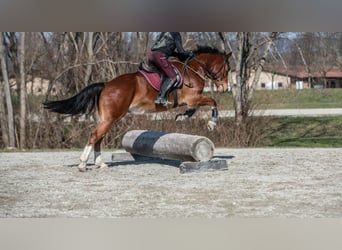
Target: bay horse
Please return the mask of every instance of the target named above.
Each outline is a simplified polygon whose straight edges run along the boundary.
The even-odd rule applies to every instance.
[[[120,120],[129,112],[135,114],[166,111],[176,106],[165,106],[153,103],[158,93],[148,82],[141,72],[136,72],[123,74],[106,83],[96,83],[89,85],[74,96],[68,99],[56,101],[50,101],[43,103],[45,109],[62,114],[74,115],[88,113],[97,107],[99,122],[95,129],[92,130],[88,141],[80,157],[80,162],[78,169],[83,172],[87,170],[86,166],[90,154],[94,149],[94,158],[95,166],[98,168],[108,166],[101,160],[101,143],[105,135],[114,124]],[[174,98],[170,92],[167,100],[172,101],[180,106],[187,105],[187,110],[182,114],[176,115],[176,120],[188,119],[195,113],[198,107],[207,105],[211,107],[212,111],[212,116],[207,126],[209,130],[213,130],[217,124],[218,118],[217,104],[215,100],[207,96],[203,95],[203,91],[206,77],[210,78],[216,85],[219,91],[224,92],[228,90],[228,81],[229,59],[231,53],[227,54],[214,48],[198,46],[198,49],[194,51],[194,56],[186,61],[184,60],[176,60],[171,62],[181,73],[183,81],[181,88],[176,89],[176,98]]]

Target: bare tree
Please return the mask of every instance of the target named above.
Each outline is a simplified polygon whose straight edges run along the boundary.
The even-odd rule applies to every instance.
[[[306,60],[302,49],[300,44],[295,40],[292,40],[299,53],[300,57],[308,76],[308,81],[311,88],[312,86],[312,77],[311,72],[310,65],[308,65],[307,60]]]
[[[4,33],[0,33],[0,54],[1,66],[2,74],[4,82],[4,86],[6,102],[7,110],[8,134],[9,142],[8,147],[13,148],[15,147],[15,139],[14,122],[13,109],[11,96],[9,79],[8,78],[8,74],[6,60],[6,55],[4,43]]]
[[[235,112],[236,135],[241,141],[245,136],[245,130],[247,123],[247,119],[251,110],[251,106],[254,92],[257,82],[259,81],[260,75],[265,64],[267,56],[273,42],[278,36],[278,32],[273,32],[260,38],[259,34],[248,32],[239,32],[237,35],[237,53],[235,59],[236,83],[233,85],[232,90],[234,100]],[[250,79],[251,75],[251,69],[253,68],[255,72],[253,79]],[[242,141],[241,144],[246,144]]]

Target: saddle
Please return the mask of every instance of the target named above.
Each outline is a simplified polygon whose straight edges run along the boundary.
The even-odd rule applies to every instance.
[[[144,61],[140,63],[139,68],[139,72],[145,77],[148,82],[154,89],[158,91],[160,90],[161,82],[162,82],[164,77],[165,77],[163,73],[159,71],[156,67],[149,65],[145,62]],[[175,71],[177,78],[176,76],[176,81],[172,89],[178,89],[182,87],[183,83],[182,77],[178,69],[172,65],[174,71]]]

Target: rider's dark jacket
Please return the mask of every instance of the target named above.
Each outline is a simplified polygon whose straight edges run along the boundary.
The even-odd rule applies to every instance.
[[[157,38],[151,49],[153,51],[159,51],[166,55],[167,57],[171,56],[173,52],[177,49],[177,52],[183,55],[189,56],[189,52],[183,49],[182,43],[181,36],[179,32],[161,32]]]

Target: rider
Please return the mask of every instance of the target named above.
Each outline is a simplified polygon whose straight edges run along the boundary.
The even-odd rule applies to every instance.
[[[161,32],[158,36],[149,53],[148,54],[148,63],[156,66],[160,70],[164,73],[164,79],[161,85],[159,93],[155,101],[156,104],[159,104],[168,105],[167,96],[168,91],[172,88],[176,81],[176,74],[171,64],[168,60],[168,57],[177,49],[178,53],[184,56],[193,56],[192,51],[187,51],[183,49],[181,36],[179,32]]]

